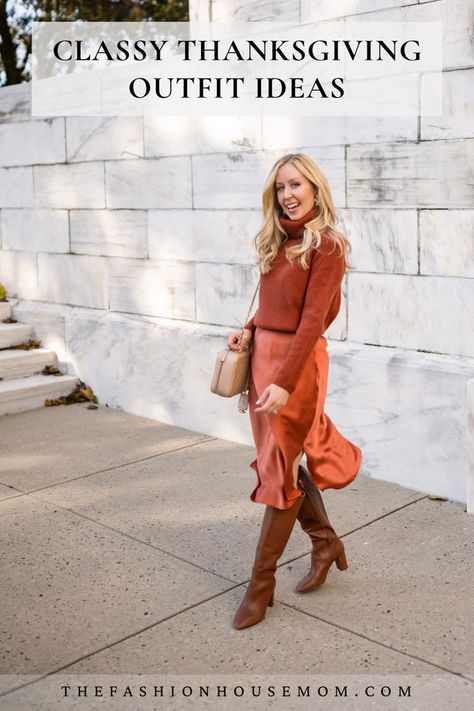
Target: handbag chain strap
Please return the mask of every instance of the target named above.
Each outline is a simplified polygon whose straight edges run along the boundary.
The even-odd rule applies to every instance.
[[[243,323],[243,325],[241,329],[241,334],[239,339],[239,343],[243,335],[244,329],[245,324],[248,322],[250,313],[252,309],[257,293],[260,283],[260,277],[259,280],[255,289],[247,314],[246,318]]]

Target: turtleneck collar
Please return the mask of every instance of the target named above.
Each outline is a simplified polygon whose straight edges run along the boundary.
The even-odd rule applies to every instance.
[[[283,214],[279,216],[280,224],[287,234],[289,239],[298,239],[302,237],[305,225],[316,217],[319,211],[318,206],[313,206],[311,210],[298,220],[293,220]]]

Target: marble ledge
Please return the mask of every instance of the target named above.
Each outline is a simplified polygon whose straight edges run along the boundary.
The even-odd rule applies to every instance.
[[[203,336],[223,336],[229,333],[229,327],[177,319],[124,312],[75,306],[70,306],[67,315],[68,318],[81,318],[88,320],[118,322],[126,320],[146,324],[157,326],[170,331],[178,331],[188,330],[188,333]]]
[[[370,361],[376,363],[386,363],[403,367],[438,371],[470,375],[474,378],[474,357],[461,356],[446,354],[433,353],[408,349],[365,344],[360,344],[354,341],[339,341],[328,339],[328,353],[335,355],[349,356],[357,360]]]
[[[214,324],[123,312],[111,311],[105,309],[55,304],[38,300],[30,300],[11,297],[7,301],[21,312],[22,308],[32,315],[36,310],[39,320],[47,314],[71,318],[81,318],[98,321],[121,321],[126,320],[154,325],[170,331],[177,330],[187,330],[191,334],[202,336],[226,337],[232,327]],[[416,351],[408,349],[365,344],[352,341],[332,339],[326,336],[328,343],[328,352],[333,355],[350,356],[356,360],[371,361],[375,363],[385,362],[399,366],[460,373],[474,376],[474,357],[470,357]]]
[[[474,358],[452,355],[416,351],[408,349],[362,344],[352,341],[328,339],[328,354],[336,356],[349,356],[355,360],[378,363],[387,363],[392,365],[461,374],[474,378]],[[221,337],[225,339],[232,328],[227,326],[145,315],[76,306],[62,306],[45,302],[10,299],[11,303],[20,308],[25,307],[31,312],[37,309],[39,319],[45,310],[60,311],[62,316],[66,319],[82,318],[86,320],[117,322],[127,321],[153,325],[171,331],[180,331],[187,330],[190,335],[205,337]]]

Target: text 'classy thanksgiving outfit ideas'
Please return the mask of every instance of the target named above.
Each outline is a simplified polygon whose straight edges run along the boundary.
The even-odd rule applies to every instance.
[[[250,465],[256,471],[258,482],[250,497],[252,501],[283,509],[289,509],[301,495],[297,482],[299,460],[304,451],[311,481],[320,490],[345,487],[355,478],[360,468],[362,457],[361,450],[342,435],[324,411],[328,377],[327,341],[322,335],[337,316],[341,302],[341,285],[345,270],[345,258],[338,246],[328,235],[323,234],[318,248],[305,253],[310,269],[304,270],[296,258],[289,262],[285,253],[286,247],[297,245],[302,240],[305,224],[316,217],[318,208],[314,208],[298,221],[280,216],[280,223],[289,237],[281,246],[269,273],[261,275],[258,308],[254,316],[245,326],[253,335],[249,384],[249,410],[257,457]],[[256,401],[266,387],[273,383],[289,391],[288,403],[276,414],[255,411]]]

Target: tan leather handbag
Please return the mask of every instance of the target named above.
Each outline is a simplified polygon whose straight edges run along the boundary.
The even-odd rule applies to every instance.
[[[214,372],[211,383],[211,392],[226,397],[232,397],[239,393],[241,394],[238,402],[238,408],[241,413],[245,413],[248,406],[248,383],[250,368],[250,350],[240,351],[233,351],[228,345],[225,350],[221,351],[217,354]],[[252,299],[244,324],[248,322],[249,316],[256,296],[260,281],[259,280]],[[242,327],[239,339],[239,344],[243,335],[244,327]]]

